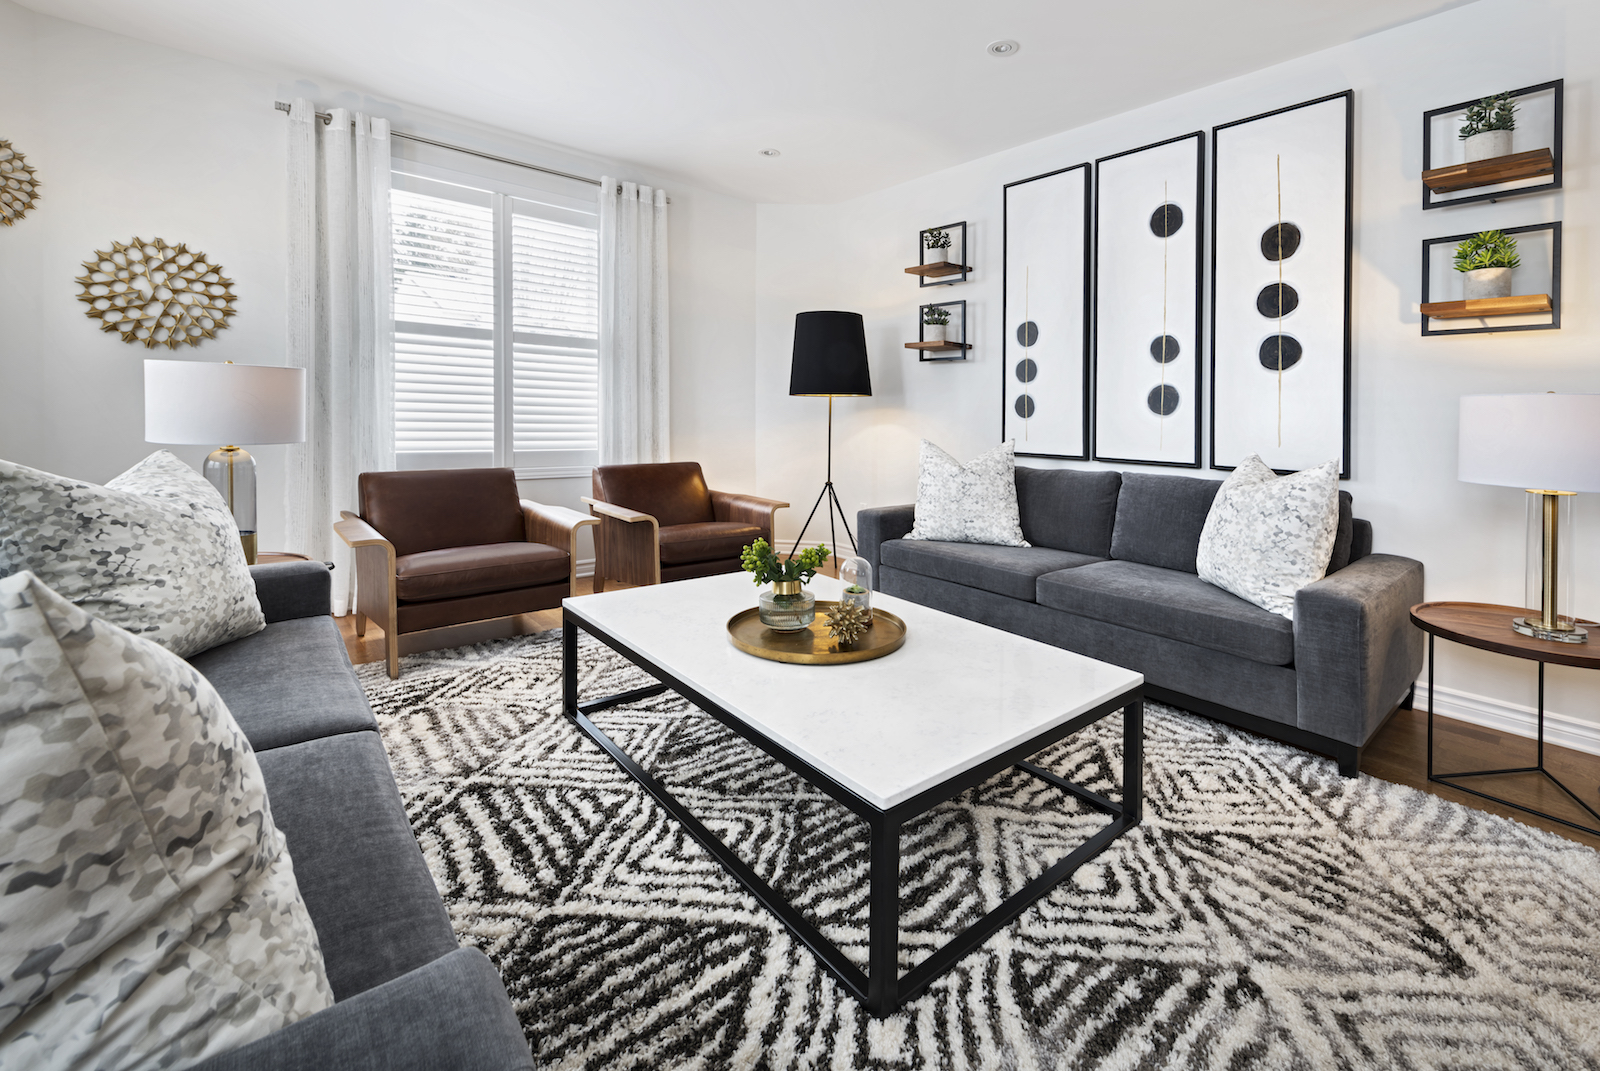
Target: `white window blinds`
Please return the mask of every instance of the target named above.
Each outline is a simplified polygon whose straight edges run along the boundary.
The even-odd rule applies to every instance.
[[[585,474],[597,459],[598,248],[594,214],[507,194],[396,172],[391,202],[395,252],[396,448],[401,468],[510,465],[524,477]]]

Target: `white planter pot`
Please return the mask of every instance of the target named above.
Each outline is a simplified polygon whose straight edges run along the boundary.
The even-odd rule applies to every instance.
[[[1471,270],[1464,273],[1464,296],[1466,300],[1507,297],[1512,295],[1513,268],[1497,267]]]
[[[924,264],[931,264],[944,263],[948,261],[948,247],[944,248],[927,248],[924,252]]]
[[[923,324],[923,342],[942,342],[946,341],[947,324]]]
[[[1465,154],[1466,161],[1471,162],[1509,155],[1512,153],[1512,130],[1493,130],[1474,135],[1464,140]]]

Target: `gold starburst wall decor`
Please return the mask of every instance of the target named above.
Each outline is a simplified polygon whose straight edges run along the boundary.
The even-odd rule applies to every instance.
[[[87,273],[75,280],[84,288],[78,299],[90,305],[85,315],[100,323],[102,331],[120,333],[124,342],[175,349],[184,342],[193,347],[228,326],[227,321],[235,312],[236,297],[231,290],[232,281],[202,253],[189,251],[183,243],[174,247],[157,238],[147,242],[137,237],[127,244],[113,242],[111,252],[96,251],[94,260],[83,262]]]
[[[0,140],[0,224],[10,226],[22,218],[39,200],[38,188],[41,184],[36,180],[34,168],[27,164],[23,155],[12,147],[10,141]]]

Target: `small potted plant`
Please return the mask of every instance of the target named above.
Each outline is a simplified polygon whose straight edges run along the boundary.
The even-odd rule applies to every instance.
[[[923,232],[923,239],[925,250],[924,264],[935,264],[947,262],[951,238],[950,234],[942,229],[935,228]]]
[[[922,342],[945,342],[947,338],[947,329],[950,319],[949,309],[936,305],[928,305],[923,307],[923,329]]]
[[[1512,132],[1515,128],[1515,114],[1517,106],[1509,93],[1484,98],[1468,108],[1458,135],[1464,144],[1467,162],[1472,162],[1512,154]]]
[[[1512,295],[1512,271],[1520,265],[1516,241],[1499,230],[1478,232],[1457,245],[1454,257],[1454,268],[1464,276],[1464,295],[1467,300],[1504,297]]]
[[[772,588],[761,592],[758,601],[758,615],[763,624],[776,631],[800,631],[810,627],[815,618],[815,597],[802,586],[814,577],[819,568],[830,556],[830,551],[823,545],[807,549],[796,556],[781,558],[765,539],[760,539],[742,549],[741,560],[743,570],[752,573],[756,584],[772,584]]]

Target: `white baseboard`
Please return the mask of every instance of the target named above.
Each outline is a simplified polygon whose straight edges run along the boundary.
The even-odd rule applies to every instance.
[[[1537,736],[1537,712],[1535,708],[1436,685],[1434,707],[1436,714],[1472,724],[1532,739]],[[1545,739],[1548,743],[1586,753],[1600,755],[1600,724],[1547,710],[1545,714]],[[1427,679],[1424,675],[1417,683],[1413,709],[1426,712],[1428,701]]]
[[[594,573],[594,568],[595,560],[591,556],[590,558],[580,558],[577,563],[576,575],[581,578],[586,577],[592,577]]]

